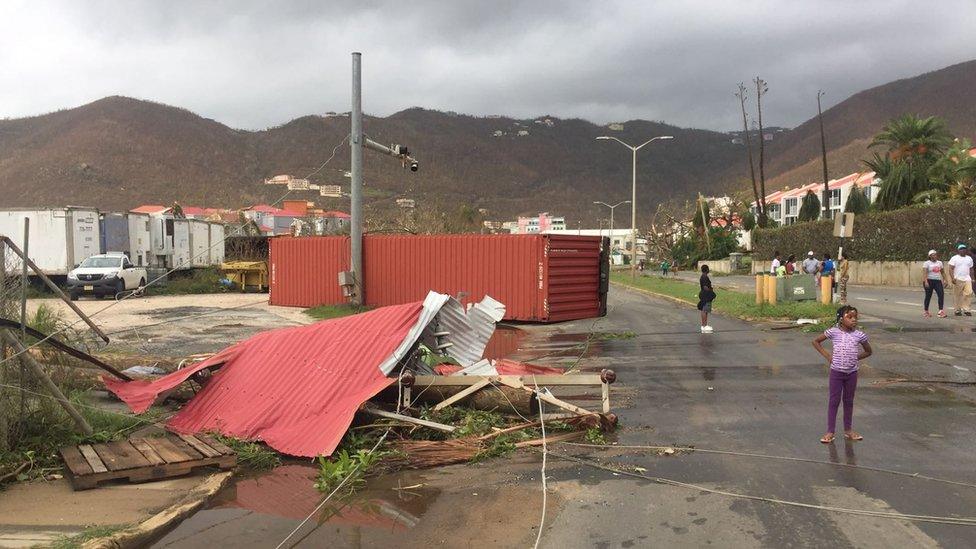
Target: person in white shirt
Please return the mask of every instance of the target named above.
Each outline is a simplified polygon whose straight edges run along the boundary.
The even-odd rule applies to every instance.
[[[932,249],[928,253],[928,260],[923,263],[923,286],[925,294],[923,317],[930,318],[929,308],[933,292],[937,295],[938,301],[938,316],[945,319],[946,315],[944,308],[944,285],[945,273],[943,262],[939,259],[937,250]]]
[[[973,259],[966,244],[958,244],[957,253],[948,262],[949,269],[947,271],[949,280],[953,287],[955,315],[959,316],[963,315],[972,316],[971,306],[973,295],[973,284],[972,273],[974,266]]]
[[[777,275],[777,271],[781,264],[781,255],[779,251],[774,251],[774,258],[771,263],[770,273],[775,276]]]

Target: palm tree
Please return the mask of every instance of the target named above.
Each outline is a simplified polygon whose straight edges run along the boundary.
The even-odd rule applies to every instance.
[[[920,118],[912,114],[907,114],[902,117],[890,120],[875,137],[869,147],[886,146],[888,153],[894,161],[906,160],[915,161],[925,158],[933,159],[942,155],[953,142],[953,138],[949,132],[943,119],[936,117]]]
[[[883,156],[876,152],[871,160],[866,160],[865,164],[875,172],[881,183],[876,203],[881,209],[888,210],[911,204],[916,196],[935,191],[945,190],[945,183],[929,178],[929,171],[954,141],[943,119],[935,117],[920,118],[910,113],[888,122],[875,137],[870,146],[875,147],[884,146],[886,150]]]

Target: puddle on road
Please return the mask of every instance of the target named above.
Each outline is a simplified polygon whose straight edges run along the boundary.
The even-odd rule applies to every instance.
[[[326,495],[313,487],[319,468],[304,464],[285,464],[271,471],[238,478],[214,497],[205,510],[199,512],[155,543],[152,547],[175,547],[188,539],[221,539],[226,534],[252,528],[271,521],[289,525],[296,525],[310,514]],[[318,530],[333,534],[352,529],[372,529],[389,533],[401,532],[415,527],[440,493],[440,489],[427,487],[424,476],[413,470],[372,478],[364,488],[345,498],[333,498],[314,515],[309,522]],[[277,534],[269,532],[267,542],[277,541]],[[237,518],[231,522],[226,519],[232,511]]]

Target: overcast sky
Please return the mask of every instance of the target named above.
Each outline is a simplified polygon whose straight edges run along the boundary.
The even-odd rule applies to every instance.
[[[245,1],[76,1],[0,0],[0,117],[20,117],[76,106],[110,95],[126,95],[183,107],[236,128],[261,129],[307,114],[349,110],[350,51],[364,54],[364,110],[382,116],[413,106],[475,114],[579,117],[602,123],[640,118],[718,130],[733,129],[742,124],[733,92],[737,83],[760,74],[770,84],[764,112],[765,125],[795,126],[815,114],[816,89],[825,88],[828,107],[865,88],[976,58],[976,1],[842,0],[767,1],[725,0],[695,2],[657,1],[368,1],[249,2]]]

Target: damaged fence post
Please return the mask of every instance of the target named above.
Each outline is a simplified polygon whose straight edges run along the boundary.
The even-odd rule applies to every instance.
[[[87,436],[93,435],[93,430],[85,419],[69,401],[32,355],[28,353],[20,341],[6,329],[2,329],[0,335],[4,341],[12,347],[21,362],[31,369],[36,376],[40,379],[48,390],[74,421],[79,430]]]

